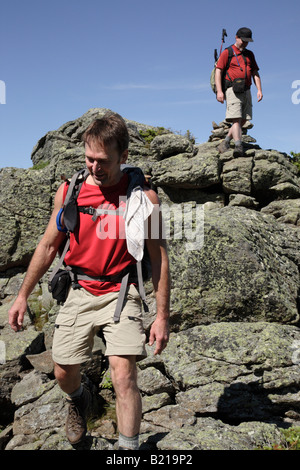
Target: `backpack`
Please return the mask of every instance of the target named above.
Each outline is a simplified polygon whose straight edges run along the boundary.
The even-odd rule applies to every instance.
[[[229,47],[225,49],[228,50],[228,61],[226,67],[222,72],[222,80],[221,78],[222,84],[222,89],[223,93],[224,93],[226,89],[225,84],[225,79],[226,73],[228,76],[228,71],[233,55],[233,49],[230,45]],[[217,63],[219,58],[215,58],[215,64],[214,68],[211,73],[210,79],[210,83],[212,90],[216,95],[217,92],[215,82],[215,74]]]
[[[79,212],[82,212],[91,215],[93,220],[96,220],[97,214],[95,218],[96,208],[84,206],[79,207],[77,204],[77,199],[83,183],[89,174],[86,168],[75,173],[70,181],[63,207],[58,213],[56,220],[58,230],[66,232],[67,236],[66,240],[60,250],[60,257],[58,263],[50,274],[48,282],[48,288],[54,298],[59,304],[63,304],[67,297],[70,286],[74,289],[80,288],[78,280],[97,280],[100,282],[121,282],[120,291],[114,316],[114,322],[120,321],[119,320],[127,288],[129,282],[137,282],[140,296],[144,307],[145,313],[149,311],[146,301],[143,283],[151,278],[152,272],[149,254],[146,245],[144,249],[143,259],[135,264],[130,266],[116,275],[112,276],[91,277],[85,274],[81,269],[68,266],[63,266],[65,256],[69,248],[70,242],[70,233],[74,233],[77,227]],[[129,180],[127,194],[128,199],[134,188],[143,187],[145,183],[145,176],[140,168],[127,165],[121,165],[122,171],[128,174]],[[64,214],[64,226],[62,226],[61,219],[62,214]],[[112,212],[119,216],[118,209]]]

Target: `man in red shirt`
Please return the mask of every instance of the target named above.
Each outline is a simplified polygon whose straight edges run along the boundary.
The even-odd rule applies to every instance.
[[[69,405],[66,427],[67,437],[72,444],[77,444],[84,438],[86,431],[86,413],[90,400],[90,391],[81,383],[80,364],[91,357],[94,336],[101,328],[106,342],[106,354],[109,360],[112,381],[116,397],[116,406],[119,434],[119,448],[137,449],[141,415],[141,399],[137,384],[136,361],[145,356],[145,337],[142,321],[141,302],[135,284],[130,284],[119,321],[114,321],[114,313],[119,296],[120,284],[114,276],[123,269],[131,267],[137,260],[129,253],[124,230],[125,222],[121,216],[102,214],[93,219],[89,213],[80,213],[80,221],[75,232],[70,234],[70,250],[65,259],[67,266],[81,267],[88,276],[109,276],[108,280],[87,281],[81,282],[81,288],[70,289],[67,299],[57,315],[52,349],[55,375],[59,385],[66,394]],[[84,135],[86,167],[89,173],[81,188],[77,203],[96,209],[107,208],[117,212],[127,195],[128,176],[121,171],[121,165],[127,161],[129,137],[125,121],[118,115],[110,113],[91,124]],[[65,233],[58,229],[56,218],[61,210],[66,193],[65,183],[59,187],[55,197],[54,208],[46,231],[35,251],[18,295],[9,313],[9,322],[13,330],[17,331],[21,329],[27,306],[27,299],[37,283],[50,267],[65,237]],[[160,354],[167,344],[169,335],[169,266],[165,240],[160,237],[150,238],[151,230],[149,226],[149,235],[145,241],[151,261],[153,283],[156,296],[157,315],[150,329],[149,344],[156,342],[155,354]],[[145,186],[142,195],[156,213],[156,223],[161,223],[160,203],[156,192]],[[111,234],[106,231],[109,217],[119,218],[115,229]]]
[[[252,81],[252,77],[257,89],[257,98],[258,102],[262,100],[263,96],[260,76],[258,72],[259,68],[256,62],[253,52],[246,49],[249,42],[253,42],[251,29],[247,28],[240,28],[236,34],[236,42],[232,46],[233,55],[228,70],[226,70],[228,62],[229,53],[228,48],[223,51],[217,63],[216,68],[215,78],[217,93],[217,100],[223,104],[226,99],[226,121],[233,123],[226,138],[218,147],[221,154],[230,148],[230,142],[233,138],[235,142],[234,157],[243,156],[242,133],[242,127],[246,121],[252,119],[252,101],[250,89]],[[225,80],[222,79],[223,72],[225,76]]]

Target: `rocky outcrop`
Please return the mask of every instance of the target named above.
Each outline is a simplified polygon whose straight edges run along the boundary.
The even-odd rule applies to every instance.
[[[171,337],[167,348],[160,357],[153,356],[153,348],[148,347],[148,357],[138,364],[138,381],[143,403],[141,449],[250,450],[285,441],[281,429],[300,424],[299,364],[300,356],[299,303],[299,252],[300,178],[288,156],[274,150],[262,150],[248,134],[249,123],[244,131],[245,156],[234,159],[232,149],[220,156],[217,145],[227,132],[227,124],[214,124],[207,143],[196,145],[187,138],[164,129],[126,120],[130,135],[129,163],[140,166],[151,180],[161,199],[166,224],[172,279],[171,306]],[[84,167],[84,150],[80,138],[90,122],[108,110],[92,109],[78,119],[67,123],[41,138],[32,152],[33,167],[29,169],[4,168],[0,170],[0,217],[1,221],[0,284],[0,381],[1,449],[72,450],[64,435],[65,400],[54,379],[51,352],[53,328],[58,307],[48,292],[46,274],[31,295],[24,330],[16,334],[7,325],[7,312],[21,283],[33,251],[48,222],[55,192],[64,177],[70,177],[75,170]],[[113,449],[116,438],[114,399],[102,342],[97,337],[93,361],[84,365],[82,371],[96,386],[94,409],[86,442],[79,447],[92,450]],[[143,317],[147,333],[155,315],[155,299],[150,282],[146,286],[150,312]]]

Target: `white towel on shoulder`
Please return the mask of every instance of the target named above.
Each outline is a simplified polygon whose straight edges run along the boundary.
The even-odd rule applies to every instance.
[[[125,222],[125,229],[128,251],[138,262],[143,258],[145,235],[145,222],[151,214],[154,208],[153,204],[140,187],[136,187],[132,192],[126,203],[126,208],[124,216]]]

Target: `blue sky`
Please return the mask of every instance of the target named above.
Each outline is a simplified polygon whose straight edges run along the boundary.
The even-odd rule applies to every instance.
[[[299,128],[300,102],[300,66],[299,61],[300,39],[300,5],[298,0],[241,2],[238,7],[225,1],[203,2],[199,0],[107,0],[54,0],[50,2],[41,0],[1,0],[0,30],[0,167],[10,166],[26,168],[32,166],[31,152],[38,139],[51,130],[55,130],[66,122],[77,118],[91,108],[102,107],[111,109],[132,120],[156,126],[163,126],[184,134],[188,129],[199,143],[207,141],[212,129],[212,121],[221,122],[225,115],[225,106],[217,102],[209,86],[209,80],[214,61],[214,48],[220,49],[222,28],[227,30],[226,47],[233,43],[237,29],[243,25],[252,28],[254,41],[249,48],[255,53],[262,79],[264,98],[261,103],[256,103],[256,88],[252,87],[254,105],[253,128],[250,133],[262,148],[272,148],[288,153],[292,151],[300,152],[300,135]]]

